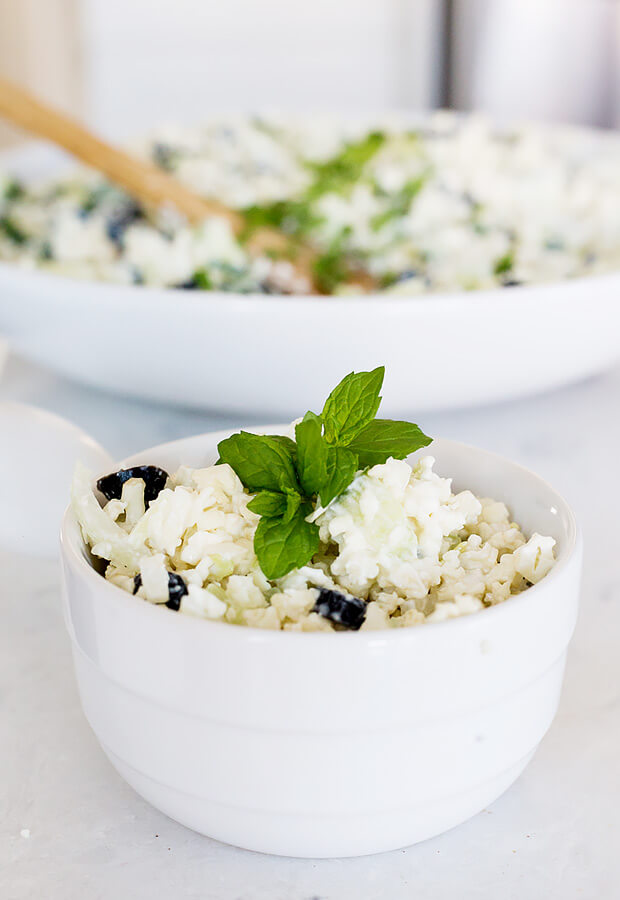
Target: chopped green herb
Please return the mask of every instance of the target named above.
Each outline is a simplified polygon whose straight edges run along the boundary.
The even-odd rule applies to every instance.
[[[380,230],[384,225],[393,220],[406,215],[410,208],[412,201],[422,189],[429,176],[425,173],[407,182],[393,198],[388,208],[372,218],[371,225],[374,231]]]
[[[18,200],[24,196],[25,190],[21,183],[15,179],[11,179],[5,187],[4,194],[5,199],[12,202]]]
[[[300,235],[305,234],[321,224],[325,220],[313,212],[308,202],[303,200],[294,200],[278,201],[271,204],[250,206],[243,210],[247,225],[246,237],[259,227],[272,227],[292,235]]]
[[[268,204],[249,206],[242,210],[247,227],[239,238],[246,242],[255,230],[262,227],[271,227],[295,237],[305,237],[324,223],[325,218],[313,208],[313,204],[325,194],[331,192],[344,193],[359,181],[366,165],[384,144],[387,135],[375,130],[356,142],[350,142],[335,156],[324,162],[307,162],[306,167],[315,175],[313,180],[299,198],[278,201]],[[346,228],[315,261],[314,273],[318,287],[327,293],[331,292],[340,284],[347,280],[350,273],[349,256],[343,244],[350,233],[350,228]],[[278,253],[272,253],[273,258],[279,258]]]
[[[319,288],[327,293],[331,293],[341,284],[346,281],[350,273],[350,260],[345,246],[352,230],[350,226],[345,226],[324,253],[318,256],[313,263],[313,270],[316,282]]]
[[[512,270],[514,263],[514,256],[510,251],[496,261],[494,268],[494,274],[497,276],[508,273]]]
[[[27,242],[28,238],[25,232],[12,220],[8,217],[0,217],[0,234],[3,234],[8,240],[17,245],[22,245]]]
[[[308,168],[314,173],[314,181],[306,192],[306,199],[314,200],[326,193],[343,193],[359,181],[367,164],[383,146],[386,140],[386,133],[379,131],[372,131],[357,142],[347,143],[337,155],[324,162],[311,162],[307,163]]]
[[[202,268],[195,271],[193,277],[193,281],[197,288],[203,290],[211,290],[213,287],[212,281],[207,271],[203,268]]]

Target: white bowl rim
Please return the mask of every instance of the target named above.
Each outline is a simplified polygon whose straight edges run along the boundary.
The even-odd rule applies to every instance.
[[[176,309],[181,301],[190,306],[214,303],[235,303],[242,306],[295,304],[295,308],[310,304],[316,312],[316,304],[344,307],[353,303],[380,303],[381,307],[410,305],[418,307],[432,303],[434,309],[491,300],[494,305],[538,293],[556,294],[558,287],[580,293],[591,286],[609,282],[617,285],[620,274],[620,268],[605,272],[547,282],[533,282],[511,287],[493,287],[467,291],[430,292],[415,295],[392,294],[378,290],[370,293],[343,295],[297,294],[268,294],[257,292],[240,293],[223,291],[189,290],[177,287],[164,287],[140,284],[128,284],[67,276],[0,260],[0,276],[35,282],[50,282],[73,289],[80,285],[88,286],[80,303],[99,302],[101,295],[113,293],[118,296],[123,295],[125,302],[151,304],[154,296],[173,299]]]
[[[207,628],[221,640],[228,634],[228,640],[249,640],[253,643],[271,643],[283,640],[314,641],[318,643],[347,640],[374,647],[390,642],[425,640],[422,634],[437,633],[436,629],[444,629],[442,633],[471,630],[499,616],[505,616],[520,608],[534,605],[539,595],[559,579],[582,545],[581,531],[571,507],[551,485],[531,470],[496,453],[457,441],[439,438],[442,444],[480,453],[515,468],[554,495],[554,506],[562,512],[567,524],[567,544],[560,552],[552,569],[541,581],[500,603],[474,613],[424,625],[389,629],[330,632],[303,632],[268,629],[215,621],[187,615],[171,615],[165,604],[152,604],[125,591],[108,581],[91,566],[84,557],[83,551],[87,549],[77,520],[70,505],[65,509],[60,534],[61,554],[72,559],[87,579],[92,578],[114,603],[133,604],[134,610],[142,609],[138,615],[168,615],[170,628]],[[139,451],[128,458],[167,450],[189,439],[183,438]],[[225,429],[220,431],[203,433],[188,438],[220,441],[238,429]],[[251,429],[258,432],[283,426],[266,426]]]

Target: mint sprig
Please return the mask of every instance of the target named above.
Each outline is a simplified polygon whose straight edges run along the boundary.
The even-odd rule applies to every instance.
[[[378,367],[370,372],[352,373],[344,379],[340,383],[330,394],[325,403],[321,417],[325,427],[325,436],[328,443],[345,446],[351,442],[367,424],[373,420],[378,410],[381,401],[380,392],[385,373],[385,367]]]
[[[258,435],[242,431],[220,442],[218,446],[219,462],[229,464],[249,491],[256,494],[248,504],[249,509],[261,516],[255,535],[254,548],[261,568],[267,578],[275,580],[309,563],[319,547],[319,531],[317,525],[306,521],[317,505],[326,506],[346,490],[359,470],[385,462],[389,458],[403,459],[432,441],[416,425],[403,421],[376,419],[385,371],[383,366],[369,372],[351,373],[330,393],[320,416],[309,411],[295,427],[295,439],[277,435]]]

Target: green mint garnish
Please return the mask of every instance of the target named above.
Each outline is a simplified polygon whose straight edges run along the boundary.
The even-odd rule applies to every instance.
[[[6,185],[4,192],[4,196],[7,201],[15,201],[21,199],[25,194],[25,190],[22,184],[15,179],[10,179]]]
[[[248,504],[250,510],[261,516],[254,539],[254,547],[259,564],[267,578],[275,580],[309,563],[319,547],[318,525],[305,521],[317,505],[326,506],[346,490],[360,470],[385,462],[389,458],[403,459],[432,441],[416,425],[403,421],[376,419],[385,371],[383,366],[368,372],[352,373],[346,376],[327,398],[321,416],[309,411],[295,427],[295,441],[285,436],[253,434],[241,431],[218,444],[219,462],[230,464],[248,491],[256,494]]]
[[[297,450],[297,469],[301,486],[307,496],[317,495],[326,483],[327,479],[327,462],[329,447],[322,435],[323,423],[321,418],[312,412],[307,412],[302,421],[296,425],[295,431]]]
[[[268,491],[260,491],[248,504],[248,508],[260,516],[270,518],[276,518],[284,515],[287,511],[287,495],[283,493]]]
[[[319,499],[322,506],[327,506],[330,502],[343,493],[353,480],[357,471],[360,468],[357,455],[352,451],[343,447],[336,446],[328,448],[327,475],[325,483],[319,490]]]
[[[494,267],[494,274],[497,276],[508,273],[512,270],[514,263],[514,258],[513,253],[509,252],[497,260]]]
[[[316,281],[321,290],[330,293],[339,285],[345,281],[350,274],[351,255],[347,249],[347,243],[352,231],[351,226],[345,226],[332,241],[326,251],[317,257],[313,265],[313,270]]]
[[[357,141],[346,143],[336,155],[325,161],[317,162],[306,159],[305,166],[312,175],[312,181],[298,197],[261,205],[253,205],[241,210],[245,220],[245,228],[239,238],[246,242],[256,229],[262,227],[272,227],[299,239],[306,238],[326,221],[316,204],[327,193],[346,195],[363,177],[366,166],[385,143],[386,135],[380,131],[372,131]],[[351,271],[351,254],[346,245],[351,232],[350,227],[345,227],[317,258],[314,264],[314,275],[319,288],[329,294],[347,279]],[[271,254],[277,259],[280,254]]]
[[[291,451],[287,445],[274,436],[258,435],[242,431],[222,441],[218,446],[221,461],[230,465],[248,490],[253,492],[268,491],[282,493],[289,491],[299,492],[299,485]]]
[[[380,419],[374,419],[349,443],[349,449],[357,453],[360,467],[372,466],[384,462],[390,456],[397,459],[404,458],[412,452],[409,448],[414,445],[418,448],[428,445],[430,441],[415,424],[399,421]]]
[[[321,417],[325,427],[325,436],[328,443],[346,445],[369,423],[374,419],[381,401],[380,392],[385,372],[384,367],[378,367],[370,372],[352,373],[344,379],[331,393],[325,403]]]
[[[409,181],[390,199],[390,203],[387,209],[373,217],[371,221],[371,226],[374,231],[379,231],[384,225],[393,220],[401,218],[407,214],[414,199],[422,189],[428,179],[430,173],[425,173]]]
[[[3,233],[8,240],[17,245],[21,245],[27,242],[27,236],[17,224],[8,217],[2,217],[0,220],[0,234]]]
[[[307,522],[306,518],[312,511],[312,504],[301,505],[292,518],[260,518],[255,535],[254,547],[260,566],[266,576],[272,580],[281,578],[292,570],[307,564],[319,549],[319,531],[316,525]]]
[[[213,283],[206,269],[200,268],[194,272],[192,280],[196,287],[200,290],[213,290]]]
[[[314,175],[314,181],[306,190],[306,198],[313,201],[327,193],[345,193],[359,182],[369,161],[374,157],[384,144],[386,140],[385,132],[378,131],[372,131],[358,141],[347,143],[338,154],[324,162],[308,162],[307,166]]]
[[[313,212],[307,201],[301,199],[277,201],[270,204],[246,207],[243,211],[246,223],[247,232],[242,236],[246,237],[259,227],[273,227],[291,235],[300,236],[305,234],[322,223],[324,219]]]

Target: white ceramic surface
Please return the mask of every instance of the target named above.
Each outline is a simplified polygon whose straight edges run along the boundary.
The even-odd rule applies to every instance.
[[[122,776],[152,804],[183,824],[223,841],[270,853],[314,857],[358,855],[396,848],[433,836],[467,819],[500,795],[521,772],[551,724],[559,699],[566,649],[575,624],[582,546],[571,512],[559,495],[537,476],[495,455],[448,441],[436,441],[432,447],[440,471],[454,475],[456,485],[506,500],[525,530],[552,534],[558,541],[558,562],[547,578],[520,596],[482,613],[444,623],[399,631],[323,635],[269,632],[191,619],[131,597],[103,580],[89,565],[76,521],[69,511],[64,522],[62,540],[66,615],[83,709],[103,749]],[[192,466],[213,462],[221,432],[163,445],[132,457],[131,462],[152,462],[172,469],[182,461]]]
[[[547,285],[419,297],[312,298],[191,292],[77,281],[0,263],[0,329],[20,354],[82,382],[123,394],[211,410],[287,418],[318,403],[347,372],[384,364],[387,370],[384,415],[403,415],[427,410],[466,407],[543,391],[603,370],[620,357],[620,273]],[[26,177],[58,169],[57,153],[49,161],[42,147],[36,145],[5,157],[11,168]]]
[[[110,464],[111,458],[99,444],[77,426],[58,416],[22,403],[1,402],[0,407],[0,516],[0,546],[3,550],[55,558],[58,552],[58,524],[64,509],[75,463],[79,459],[89,466],[100,469]]]

